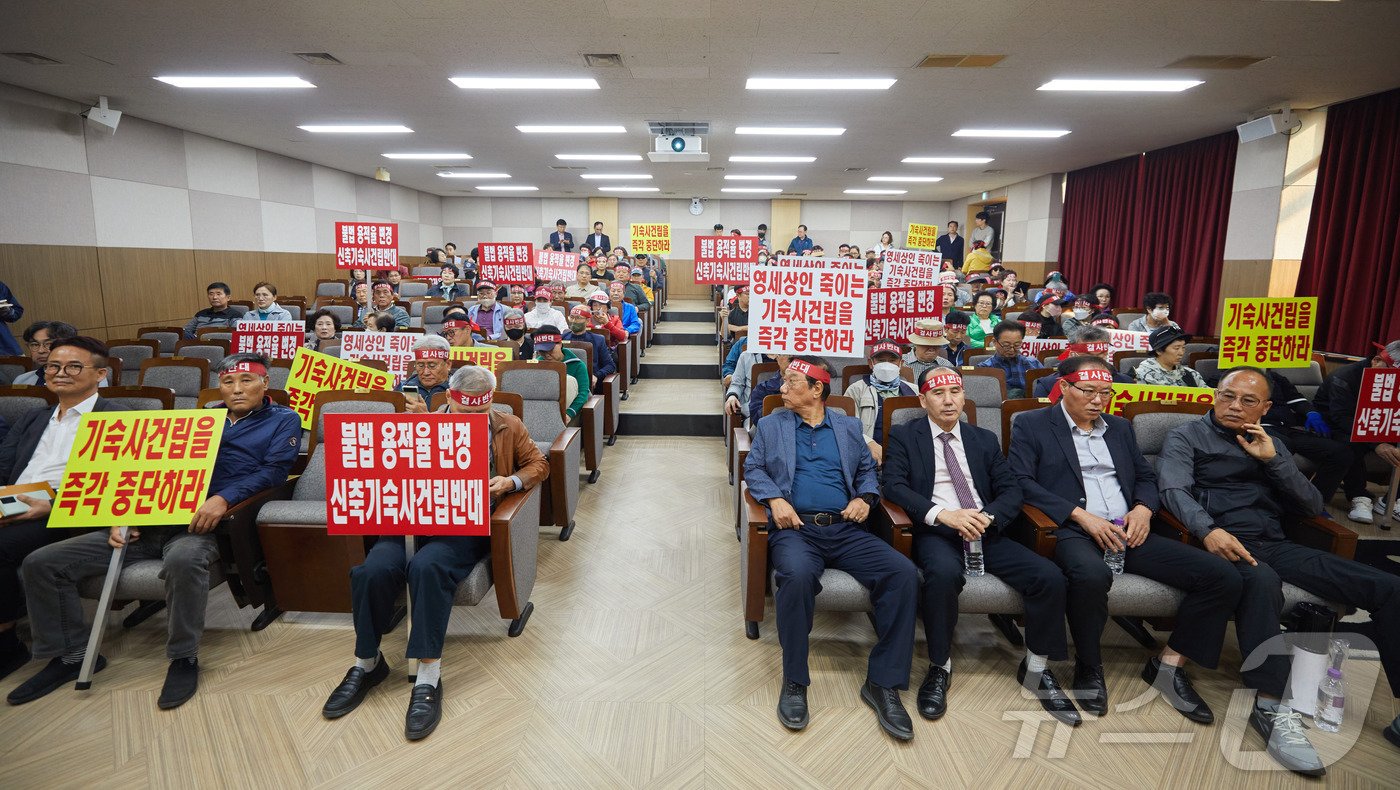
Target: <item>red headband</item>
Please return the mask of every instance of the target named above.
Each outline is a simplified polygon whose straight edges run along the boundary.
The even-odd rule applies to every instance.
[[[1062,361],[1070,357],[1075,354],[1095,354],[1108,353],[1112,346],[1107,342],[1095,342],[1093,343],[1075,343],[1069,344],[1065,351],[1058,356],[1058,359]]]
[[[1090,366],[1063,377],[1056,381],[1049,394],[1049,398],[1052,403],[1057,403],[1063,395],[1062,386],[1066,382],[1073,384],[1083,381],[1095,381],[1103,383],[1114,384],[1112,374],[1107,370],[1094,366]]]
[[[945,337],[945,327],[941,325],[932,327],[920,326],[916,324],[915,328],[913,329],[912,336],[931,338],[940,338]]]
[[[921,393],[926,393],[936,388],[948,386],[962,386],[963,382],[961,376],[957,371],[940,369],[926,378],[920,389]]]
[[[558,344],[562,342],[562,337],[557,334],[536,334],[533,338],[533,343],[538,344],[542,343],[547,344]]]
[[[900,349],[896,344],[888,342],[882,342],[874,345],[869,353],[872,357],[880,353],[886,352],[895,354],[896,356],[900,356]]]
[[[414,359],[419,361],[432,360],[445,360],[449,359],[450,351],[446,349],[426,348],[414,350]]]
[[[577,316],[587,317],[591,315],[591,311],[583,305],[577,305],[570,310],[570,317]]]
[[[448,394],[451,399],[458,404],[465,407],[478,407],[486,405],[490,403],[492,399],[492,391],[488,391],[479,395],[470,395],[453,389],[449,389]]]
[[[829,384],[831,380],[830,373],[820,367],[799,359],[795,359],[790,362],[788,369],[793,370],[815,380]]]
[[[246,361],[232,365],[225,370],[223,374],[238,373],[249,373],[262,376],[267,376],[267,371],[265,366],[259,362],[251,361]]]
[[[446,321],[442,325],[443,330],[454,329],[465,329],[469,328],[473,331],[478,332],[482,331],[480,327],[474,322],[464,319],[455,319]]]
[[[1385,346],[1378,343],[1372,342],[1372,344],[1378,351],[1377,357],[1388,366],[1395,366],[1396,362],[1389,354]]]

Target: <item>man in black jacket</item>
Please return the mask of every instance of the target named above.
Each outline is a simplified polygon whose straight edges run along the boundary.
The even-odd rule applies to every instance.
[[[959,234],[959,223],[951,219],[947,224],[947,232],[936,239],[935,249],[942,257],[942,261],[947,263],[954,269],[959,270],[963,267],[964,239]]]
[[[1318,416],[1308,415],[1306,426],[1324,436],[1330,436],[1342,442],[1349,442],[1360,392],[1361,379],[1367,368],[1400,368],[1400,340],[1395,340],[1383,347],[1376,345],[1377,353],[1371,358],[1352,363],[1328,377],[1315,395],[1314,406]],[[1351,458],[1341,482],[1352,507],[1349,518],[1360,523],[1372,523],[1372,513],[1383,514],[1387,506],[1392,507],[1396,517],[1400,518],[1400,506],[1382,498],[1372,505],[1366,486],[1366,457],[1373,452],[1393,467],[1400,467],[1400,449],[1395,444],[1381,443],[1350,442]]]
[[[923,572],[922,607],[931,665],[918,693],[918,710],[925,719],[937,719],[946,712],[946,699],[951,677],[951,641],[958,614],[958,597],[964,585],[964,553],[967,542],[979,541],[987,573],[993,574],[1020,593],[1025,604],[1027,654],[1020,664],[1018,679],[1056,720],[1077,727],[1080,715],[1045,662],[1068,657],[1064,625],[1066,594],[1065,578],[1054,563],[1002,534],[1005,527],[1019,516],[1024,493],[1001,451],[999,442],[992,432],[960,422],[965,400],[961,375],[955,370],[931,368],[919,375],[920,398],[929,418],[910,421],[891,430],[882,480],[884,497],[903,508],[915,526],[914,560]]]

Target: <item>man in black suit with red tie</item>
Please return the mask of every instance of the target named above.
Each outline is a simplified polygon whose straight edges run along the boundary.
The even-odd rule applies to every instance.
[[[946,699],[951,677],[951,641],[958,614],[958,597],[964,585],[963,555],[965,542],[980,540],[986,573],[994,574],[1022,595],[1025,610],[1027,654],[1018,669],[1018,680],[1057,721],[1076,727],[1081,721],[1077,710],[1047,666],[1047,661],[1068,658],[1064,624],[1066,593],[1065,578],[1054,563],[1002,534],[1005,526],[1019,516],[1023,498],[1021,487],[1000,449],[999,440],[990,431],[959,422],[965,401],[961,375],[955,370],[931,367],[919,376],[920,398],[929,418],[911,421],[892,429],[883,469],[883,496],[903,508],[914,525],[914,561],[923,572],[922,607],[931,665],[917,697],[920,715],[933,721],[946,713]]]

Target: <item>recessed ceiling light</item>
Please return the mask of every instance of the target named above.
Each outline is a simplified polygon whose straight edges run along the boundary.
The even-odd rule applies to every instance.
[[[660,192],[659,187],[629,186],[600,186],[597,191],[630,192]]]
[[[382,154],[385,158],[403,160],[438,160],[442,161],[451,160],[468,160],[472,159],[472,155],[465,153],[430,153],[400,152],[398,153],[386,153]]]
[[[155,80],[180,88],[240,88],[263,89],[299,88],[315,88],[314,84],[295,76],[157,76]]]
[[[517,130],[523,133],[531,134],[535,133],[582,134],[605,134],[626,133],[626,127],[619,125],[516,125]]]
[[[556,154],[556,159],[567,161],[641,161],[643,156],[635,154]]]
[[[724,180],[747,181],[770,181],[774,180],[785,181],[792,181],[796,179],[796,175],[763,175],[741,174],[729,174],[724,176]]]
[[[728,187],[720,189],[722,193],[762,193],[769,194],[782,192],[782,188],[750,187]]]
[[[461,89],[508,90],[599,90],[599,85],[594,78],[533,78],[511,77],[453,77],[449,79]]]
[[[732,163],[810,163],[815,161],[815,157],[809,156],[772,156],[748,155],[746,156],[730,156],[728,161]]]
[[[445,178],[478,179],[501,179],[510,178],[510,175],[506,173],[496,173],[465,171],[438,171],[437,176]]]
[[[900,195],[907,194],[907,190],[889,189],[845,189],[843,193],[848,194],[871,195]]]
[[[479,185],[475,189],[483,191],[537,191],[538,187],[534,186],[516,185]]]
[[[794,136],[841,136],[846,129],[842,127],[775,127],[741,126],[735,128],[734,133],[740,135],[771,135]]]
[[[887,90],[897,81],[895,79],[877,78],[872,79],[858,78],[754,78],[747,79],[746,88],[750,90]]]
[[[1037,90],[1046,91],[1132,92],[1180,92],[1202,84],[1202,80],[1118,79],[1055,79],[1040,86]]]
[[[933,183],[942,181],[944,177],[934,176],[869,176],[866,181],[873,182],[897,182],[920,183]]]
[[[951,136],[960,137],[1020,138],[1057,138],[1069,134],[1070,130],[1044,129],[960,129]]]
[[[623,174],[601,173],[583,173],[580,178],[594,180],[651,180],[653,177],[649,174]]]
[[[915,156],[903,158],[902,163],[913,164],[986,164],[995,160],[990,157],[967,157],[941,156],[921,157]]]
[[[298,128],[311,133],[371,134],[410,133],[414,131],[406,126],[394,124],[396,125],[299,125]]]

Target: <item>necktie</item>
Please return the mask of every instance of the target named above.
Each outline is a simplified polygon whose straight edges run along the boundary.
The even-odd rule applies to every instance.
[[[949,432],[943,432],[939,437],[943,443],[943,455],[950,479],[955,490],[961,508],[966,509],[976,508],[976,503],[969,482],[963,473],[956,454],[951,445],[953,434]]]

